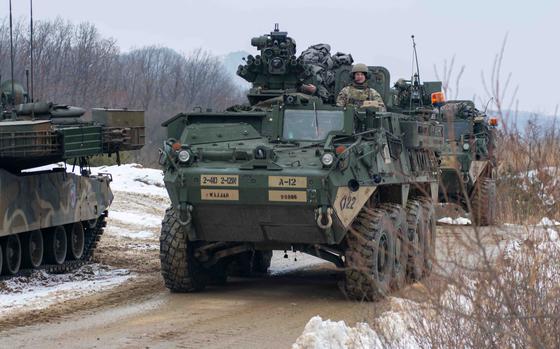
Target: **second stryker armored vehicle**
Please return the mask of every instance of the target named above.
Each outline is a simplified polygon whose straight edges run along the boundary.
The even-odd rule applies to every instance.
[[[472,101],[464,100],[446,101],[441,107],[439,116],[442,123],[445,127],[446,146],[442,153],[440,192],[440,201],[457,205],[470,213],[474,224],[485,226],[496,224],[496,190],[495,175],[496,159],[493,153],[495,145],[495,127],[498,121],[494,118],[489,118],[482,112],[477,109]]]
[[[166,287],[173,291],[184,292],[202,290],[209,282],[224,281],[232,263],[245,274],[267,271],[272,250],[298,250],[324,259],[345,270],[346,292],[351,299],[373,300],[403,286],[406,280],[423,278],[431,269],[435,248],[435,221],[433,200],[437,198],[438,163],[435,152],[443,143],[443,127],[421,116],[379,111],[376,107],[359,108],[327,105],[320,98],[296,92],[298,85],[309,78],[304,63],[295,56],[295,41],[277,28],[268,35],[253,38],[251,42],[261,54],[249,56],[237,73],[254,85],[248,95],[251,106],[234,107],[224,112],[198,112],[180,113],[164,123],[168,137],[161,152],[160,162],[164,169],[164,181],[172,203],[162,223],[160,242],[161,268]],[[391,99],[389,71],[381,67],[370,67],[371,77],[368,82],[387,100]],[[340,89],[350,82],[349,69],[342,69],[335,78]]]
[[[438,215],[444,216],[453,215],[459,215],[464,212],[468,212],[474,224],[483,226],[496,224],[496,193],[495,174],[496,160],[493,153],[494,146],[496,119],[487,117],[485,113],[478,110],[472,101],[466,100],[454,100],[446,101],[441,91],[441,82],[425,82],[420,84],[416,77],[410,81],[399,79],[394,87],[394,106],[400,111],[406,113],[413,111],[420,112],[424,111],[437,119],[444,127],[445,144],[440,151],[441,171],[439,194],[439,202],[443,204],[438,207]],[[437,113],[433,113],[433,106],[437,106]]]
[[[109,185],[111,178],[110,174],[91,174],[88,165],[88,158],[93,155],[117,153],[141,148],[144,142],[144,117],[141,111],[102,109],[93,109],[91,122],[82,119],[85,109],[43,102],[29,102],[23,88],[19,84],[6,81],[1,85],[0,128],[0,273],[7,276],[37,268],[55,272],[64,271],[82,264],[90,258],[104,227],[108,208],[113,198]],[[67,162],[80,169],[80,175],[68,173],[65,168],[57,167],[39,170],[30,169],[59,162]]]

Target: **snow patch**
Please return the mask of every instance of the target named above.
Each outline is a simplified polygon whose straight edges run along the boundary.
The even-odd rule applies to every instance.
[[[113,226],[107,227],[107,234],[110,235],[132,239],[153,239],[157,236],[154,232],[144,230],[138,231],[131,230],[124,228]]]
[[[451,225],[471,225],[472,223],[470,219],[462,217],[454,218],[456,219],[449,217],[444,217],[438,220],[439,224],[440,223]]]
[[[15,277],[5,281],[0,281],[0,318],[7,316],[11,313],[20,309],[31,310],[45,309],[51,305],[60,302],[78,298],[96,293],[106,289],[110,289],[131,279],[134,275],[125,269],[113,269],[107,266],[96,264],[87,264],[71,273],[61,274],[49,274],[43,270],[34,271],[30,276]]]
[[[298,251],[294,252],[288,251],[288,258],[284,258],[285,253],[282,251],[273,251],[273,256],[271,261],[271,265],[268,272],[272,275],[279,275],[287,273],[296,270],[309,268],[316,265],[328,263],[324,260]]]
[[[539,223],[538,222],[537,226],[558,226],[560,225],[560,221],[553,220],[547,217],[543,217]]]
[[[127,225],[131,225],[140,226],[148,228],[159,228],[161,225],[162,218],[157,216],[147,214],[143,214],[128,212],[119,211],[111,210],[109,213],[109,217],[113,220],[117,220]]]
[[[111,166],[92,167],[92,173],[110,173],[114,179],[110,187],[115,191],[119,191],[164,197],[167,198],[168,194],[165,188],[163,180],[163,172],[157,169],[145,168],[141,165],[137,164],[127,164],[119,166],[115,165]]]
[[[349,349],[354,348],[368,348],[375,349],[384,347],[377,334],[365,323],[359,323],[354,327],[348,327],[344,321],[335,322],[330,320],[324,320],[319,316],[314,316],[306,325],[302,335],[296,341],[292,346],[292,349],[315,349],[330,348],[334,349],[339,348]]]

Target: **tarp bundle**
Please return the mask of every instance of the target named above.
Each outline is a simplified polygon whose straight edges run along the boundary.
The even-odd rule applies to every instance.
[[[310,82],[316,85],[317,89],[317,95],[321,97],[324,101],[332,102],[334,100],[335,78],[335,74],[334,70],[345,65],[350,65],[353,63],[353,59],[351,55],[338,52],[332,56],[330,52],[331,48],[329,44],[317,44],[311,46],[301,53],[301,58],[305,64],[309,66],[311,70],[312,78]]]

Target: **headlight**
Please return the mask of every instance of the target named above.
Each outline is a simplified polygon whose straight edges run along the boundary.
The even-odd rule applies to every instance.
[[[463,145],[463,149],[464,151],[468,151],[470,149],[470,145],[468,143],[464,143]]]
[[[182,150],[178,152],[178,158],[180,162],[185,163],[190,159],[190,153],[186,150]]]
[[[321,159],[321,163],[326,166],[331,166],[334,161],[334,157],[332,153],[326,153],[322,155]]]

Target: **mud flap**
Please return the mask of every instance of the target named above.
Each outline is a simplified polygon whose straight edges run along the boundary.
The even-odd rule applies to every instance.
[[[347,187],[342,187],[338,188],[336,197],[334,203],[334,209],[338,217],[346,230],[348,228],[363,206],[375,191],[377,186],[362,186],[356,191],[352,191]]]
[[[485,160],[481,161],[472,161],[469,170],[469,176],[474,185],[479,177],[483,172],[486,168],[488,166],[489,162],[488,160]]]

